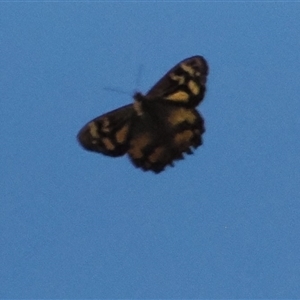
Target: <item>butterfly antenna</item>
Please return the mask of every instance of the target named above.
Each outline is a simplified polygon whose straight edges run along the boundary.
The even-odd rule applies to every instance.
[[[140,90],[141,88],[142,77],[144,73],[144,65],[140,64],[138,69],[136,81],[136,86],[135,84],[136,89]]]
[[[135,88],[135,92],[137,92],[137,90],[141,90],[140,89],[142,78],[142,76],[144,72],[144,65],[140,65],[138,69],[136,80]],[[111,92],[114,92],[120,94],[132,95],[132,93],[123,90],[119,88],[111,87],[103,87],[103,90]]]
[[[106,91],[115,92],[121,94],[127,94],[125,95],[131,94],[127,91],[124,91],[124,90],[117,88],[105,87],[102,89]]]

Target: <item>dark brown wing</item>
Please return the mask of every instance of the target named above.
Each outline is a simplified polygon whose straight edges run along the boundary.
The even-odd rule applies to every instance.
[[[129,137],[132,119],[132,118],[135,113],[132,103],[131,105],[127,105],[96,118],[85,125],[79,132],[77,136],[78,141],[85,149],[90,151],[99,152],[106,155],[115,157],[123,155],[127,152],[129,143]]]
[[[183,153],[191,154],[193,148],[196,148],[202,144],[202,135],[205,131],[203,119],[195,109],[173,105],[163,100],[145,101],[144,105],[143,114],[137,117],[132,128],[128,153],[134,165],[146,171],[150,170],[156,173],[163,171],[167,165],[172,165],[175,160],[183,159]]]
[[[145,96],[148,100],[160,98],[167,100],[173,101],[182,105],[196,107],[202,100],[205,93],[205,89],[206,78],[208,74],[208,65],[205,59],[201,56],[194,56],[180,62],[163,76],[149,91]]]

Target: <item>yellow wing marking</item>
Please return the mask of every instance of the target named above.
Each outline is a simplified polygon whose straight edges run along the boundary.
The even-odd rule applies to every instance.
[[[130,126],[126,125],[124,126],[120,129],[120,130],[116,132],[116,141],[120,144],[124,143],[127,137],[129,129],[129,127]]]
[[[161,146],[160,146],[156,148],[155,149],[152,154],[148,157],[148,161],[151,161],[149,162],[154,163],[160,160],[160,159],[163,155],[165,151],[165,148]]]
[[[96,122],[91,122],[89,125],[89,127],[90,133],[93,138],[98,139],[100,137],[98,133],[98,129],[96,124],[94,123]]]
[[[179,92],[176,92],[166,97],[165,99],[175,101],[182,101],[187,102],[189,100],[189,96],[186,92],[182,91],[177,91]]]
[[[168,121],[173,125],[177,125],[185,121],[186,121],[191,124],[192,124],[196,121],[196,117],[194,113],[190,110],[185,108],[179,108],[177,109],[172,111],[170,115],[168,117]]]
[[[110,150],[114,150],[115,149],[115,145],[113,144],[109,138],[105,137],[101,139],[103,140],[102,141],[106,148],[106,149]]]
[[[198,85],[197,85],[195,81],[191,80],[188,82],[188,87],[190,90],[194,95],[198,95],[200,91],[200,89]]]
[[[110,132],[110,128],[109,127],[110,123],[108,118],[106,117],[104,119],[103,117],[102,126],[101,130],[104,132]]]
[[[177,81],[179,85],[185,84],[184,83],[185,81],[185,77],[183,76],[177,75],[173,73],[171,73],[170,76],[171,79]]]
[[[183,63],[180,65],[183,70],[188,73],[192,76],[194,76],[195,72],[195,69],[192,67],[186,64]]]
[[[130,141],[130,148],[128,151],[129,154],[135,159],[139,159],[143,157],[143,153],[142,151],[151,141],[150,135],[148,134],[144,134],[135,138]]]
[[[189,147],[189,143],[191,139],[193,136],[193,132],[190,130],[185,130],[185,131],[178,133],[174,138],[174,142],[175,140],[176,145],[181,146],[185,146]]]

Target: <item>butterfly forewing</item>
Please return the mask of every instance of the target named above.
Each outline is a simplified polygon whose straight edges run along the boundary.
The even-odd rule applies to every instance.
[[[195,56],[184,60],[179,63],[174,67],[159,80],[149,91],[146,95],[147,98],[162,98],[171,101],[179,103],[182,105],[195,107],[201,102],[204,96],[205,92],[205,87],[206,79],[208,72],[208,66],[206,60],[201,56]]]
[[[115,157],[123,155],[127,152],[128,148],[129,136],[131,128],[132,119],[134,112],[133,105],[127,105],[96,118],[88,123],[82,128],[78,134],[78,140],[83,147],[87,150],[101,153],[106,155]]]
[[[78,135],[79,142],[85,149],[111,156],[120,156],[127,153],[134,165],[146,171],[150,170],[156,173],[163,171],[167,165],[173,166],[174,161],[182,159],[184,154],[191,154],[193,150],[202,144],[202,135],[205,131],[204,120],[195,108],[204,99],[206,78],[208,71],[208,66],[204,58],[200,56],[195,56],[184,60],[175,66],[152,87],[146,95],[139,93],[134,94],[134,103],[115,110],[92,120],[81,129]]]

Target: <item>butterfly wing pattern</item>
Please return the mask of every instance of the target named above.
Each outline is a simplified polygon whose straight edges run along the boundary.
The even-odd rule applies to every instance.
[[[150,170],[156,173],[163,171],[167,165],[173,166],[174,161],[183,159],[185,154],[193,154],[192,150],[202,145],[202,135],[205,131],[204,120],[195,108],[204,99],[206,79],[208,72],[208,64],[202,56],[193,56],[180,62],[162,77],[149,91],[145,96],[140,93],[134,94],[134,104],[127,105],[96,118],[85,125],[79,132],[77,137],[80,144],[87,150],[97,152],[114,157],[121,156],[127,153],[134,165],[146,171]]]

